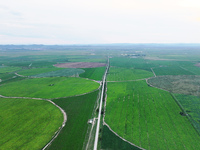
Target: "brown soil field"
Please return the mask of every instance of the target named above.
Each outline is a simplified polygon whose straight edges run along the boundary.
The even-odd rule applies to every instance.
[[[67,63],[55,64],[54,66],[61,68],[93,68],[106,66],[106,64],[105,63],[101,63],[89,62],[74,62],[72,63]]]

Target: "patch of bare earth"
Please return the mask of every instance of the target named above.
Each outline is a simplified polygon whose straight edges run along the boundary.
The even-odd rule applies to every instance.
[[[104,63],[88,62],[75,62],[71,63],[67,63],[55,64],[54,66],[61,68],[93,68],[106,66],[106,64]]]
[[[196,63],[198,64],[195,64],[195,66],[200,67],[200,63]]]

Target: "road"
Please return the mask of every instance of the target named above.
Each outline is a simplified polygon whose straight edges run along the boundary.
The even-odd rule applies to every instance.
[[[94,150],[97,150],[98,141],[99,131],[101,116],[102,105],[103,101],[104,91],[106,78],[109,67],[109,57],[108,60],[106,69],[103,79],[102,90],[100,102],[99,108],[98,119],[96,131],[95,139],[94,146]]]

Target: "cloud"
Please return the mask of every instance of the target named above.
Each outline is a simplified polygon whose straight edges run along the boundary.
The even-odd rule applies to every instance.
[[[31,39],[35,42],[39,39],[44,42],[51,41],[58,41],[58,43],[66,42],[79,43],[89,43],[124,42],[148,42],[183,41],[187,41],[188,39],[185,35],[189,36],[191,40],[196,41],[200,38],[198,34],[192,35],[194,33],[200,28],[199,19],[200,9],[188,7],[200,3],[196,0],[171,0],[166,1],[160,0],[94,0],[38,0],[10,0],[8,1],[2,1],[0,7],[1,16],[0,17],[0,34],[6,35],[8,42],[10,37],[10,42],[21,41],[16,39],[18,38],[25,41],[31,41]]]
[[[188,8],[200,8],[200,1],[198,0],[183,0],[181,1],[180,2],[180,6]]]

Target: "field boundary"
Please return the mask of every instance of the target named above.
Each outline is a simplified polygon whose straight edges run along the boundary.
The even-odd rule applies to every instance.
[[[118,137],[124,141],[130,144],[131,145],[136,147],[142,150],[146,150],[136,145],[125,139],[120,136],[115,132],[111,129],[111,128],[105,121],[106,108],[107,96],[107,85],[105,88],[105,97],[104,108],[103,121],[103,125],[107,126],[109,130],[113,133]],[[133,81],[137,81],[146,80],[146,82],[148,78],[146,78],[144,79],[131,80],[127,80],[128,82],[131,81],[129,82]],[[111,81],[106,81],[106,83],[109,82]],[[125,82],[123,81],[119,81],[120,82]],[[114,81],[114,82],[118,82],[118,81]]]
[[[170,92],[171,95],[177,104],[186,116],[188,120],[191,124],[195,130],[198,134],[200,137],[200,133],[199,132],[193,123],[193,120],[190,116],[185,110],[181,104],[173,94],[173,93]]]
[[[176,98],[173,94],[173,93],[167,90],[160,88],[156,87],[152,85],[148,82],[148,79],[150,79],[149,77],[147,80],[146,78],[146,83],[150,86],[164,91],[168,92],[172,97],[176,103],[182,111],[186,116],[188,120],[198,134],[200,137],[200,133],[199,132],[193,123],[193,121],[191,120],[193,120],[190,116],[185,110],[181,104]],[[191,75],[194,76],[199,76],[197,75]],[[153,77],[151,78],[155,78],[157,77]]]
[[[124,141],[130,144],[131,145],[141,149],[142,150],[147,150],[143,148],[136,145],[125,139],[120,136],[114,131],[113,131],[109,125],[104,121],[103,124],[104,125],[108,127],[111,132],[112,132],[118,137]]]
[[[49,142],[50,143],[48,143],[41,149],[44,150],[49,146],[50,146],[52,142],[56,139],[59,134],[64,127],[67,121],[67,115],[65,111],[59,106],[50,100],[46,100],[48,101],[58,108],[59,108],[63,115],[64,119],[64,120],[61,127],[60,126],[57,132],[56,130],[56,132],[52,138]]]
[[[146,81],[147,85],[151,87],[159,89],[170,93],[170,91],[160,88],[159,88],[155,86],[154,86],[147,81],[152,78],[156,78],[157,77],[151,77],[151,78],[147,78]]]
[[[153,69],[154,68],[150,68],[155,77],[156,77],[156,75]]]

